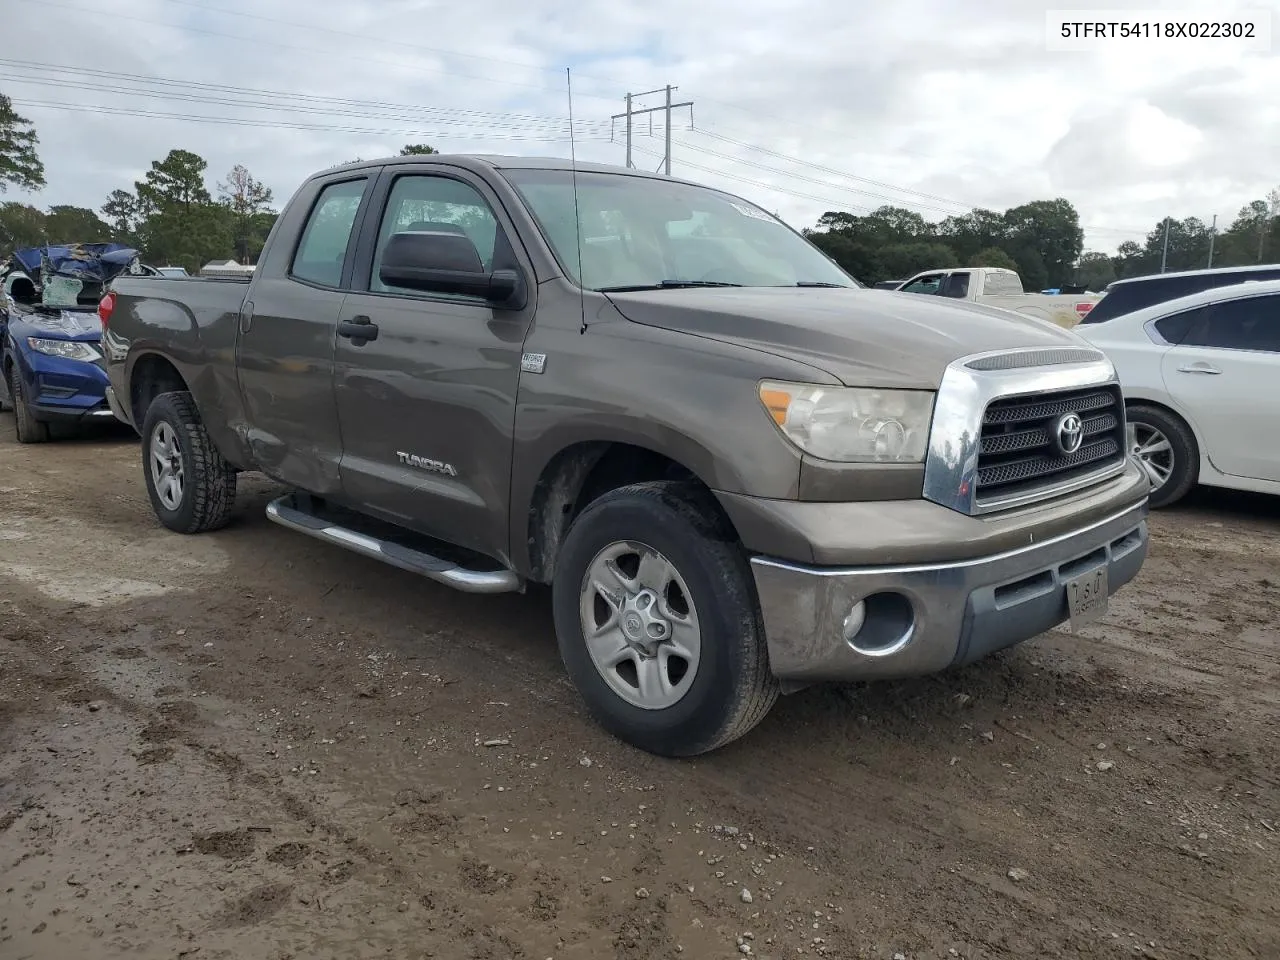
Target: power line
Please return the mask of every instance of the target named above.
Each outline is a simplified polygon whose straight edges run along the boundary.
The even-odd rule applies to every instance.
[[[312,124],[272,119],[220,117],[147,111],[119,107],[12,98],[14,105],[100,114],[173,120],[187,122],[298,130],[340,132],[360,135],[381,136],[391,135],[428,137],[444,139],[466,139],[482,141],[494,141],[564,143],[569,141],[568,132],[563,136],[525,136],[510,134],[467,134],[448,131],[396,128],[365,128],[336,125]],[[609,137],[597,136],[584,138],[595,142],[609,142]]]
[[[693,144],[684,139],[676,142],[681,146],[705,154],[773,173],[825,187],[831,187],[897,204],[909,204],[954,216],[954,211],[921,202],[877,194],[863,189],[803,175],[795,172],[779,170],[773,167]]]
[[[50,78],[34,79],[0,73],[0,80],[59,89],[79,89],[176,102],[186,102],[238,107],[250,110],[287,111],[292,114],[309,114],[323,116],[341,116],[411,122],[428,120],[445,125],[482,126],[512,131],[545,132],[555,130],[568,131],[567,121],[555,118],[533,121],[515,121],[503,119],[501,114],[452,116],[446,108],[438,111],[421,107],[416,115],[376,113],[387,108],[368,107],[361,110],[328,109],[285,102],[260,102],[194,93],[183,93],[117,86],[96,82],[83,82]],[[603,125],[596,124],[595,130],[603,133]]]
[[[694,132],[776,157],[804,167],[809,167],[851,180],[878,185],[911,196],[900,198],[878,194],[862,189],[808,177],[707,148],[682,140],[680,145],[699,152],[770,172],[887,201],[891,203],[931,210],[950,216],[961,215],[956,211],[920,201],[912,197],[922,197],[936,199],[965,209],[966,213],[982,208],[977,205],[970,206],[956,200],[951,200],[882,181],[875,180],[778,152],[766,147],[699,129]],[[1093,233],[1106,232],[1125,236],[1144,235],[1149,231],[1102,226],[1082,225],[1082,229]]]
[[[793,190],[770,183],[740,176],[695,163],[686,159],[681,160],[682,165],[719,177],[744,183],[764,189],[800,198],[832,205],[834,209],[845,209],[854,208],[868,213],[872,212],[870,208],[863,205],[849,203],[845,201],[835,201],[825,197],[817,196]],[[637,146],[633,146],[634,151],[663,160],[663,154]]]
[[[761,188],[797,198],[815,201],[830,205],[830,209],[847,211],[852,208],[868,214],[875,211],[866,205],[850,203],[844,200],[838,200],[794,190],[776,184],[743,177],[714,168],[694,163],[686,159],[681,159],[682,165],[716,176],[752,185]],[[660,153],[634,146],[636,151],[652,157],[662,157]],[[762,169],[790,177],[795,175],[761,166]],[[688,144],[682,143],[679,145],[688,147]],[[839,186],[834,184],[826,184],[832,186]],[[1089,230],[1094,228],[1084,227]]]
[[[853,174],[786,154],[769,148],[705,130],[699,130],[698,133],[721,141],[776,157],[786,161],[857,181],[938,202],[971,210],[976,209],[977,205],[970,204],[864,177]]]
[[[981,205],[964,202],[863,177],[782,153],[769,148],[704,130],[694,131],[733,144],[774,156],[803,166],[807,166],[839,176],[900,192],[964,208],[968,211],[981,209]],[[1088,227],[1095,232],[1110,232],[1128,235],[1141,232],[1122,228],[1104,227]],[[946,212],[941,207],[933,207],[940,212]],[[918,202],[915,206],[927,206]]]
[[[534,121],[565,122],[561,117],[496,112],[444,107],[420,107],[410,104],[342,98],[240,86],[200,81],[191,81],[96,69],[77,66],[18,60],[0,57],[0,68],[8,67],[45,73],[66,73],[155,86],[204,91],[212,91],[246,95],[258,98],[278,98],[326,104],[338,104],[364,109],[376,108],[402,110],[411,112],[422,110],[432,113],[467,115]]]

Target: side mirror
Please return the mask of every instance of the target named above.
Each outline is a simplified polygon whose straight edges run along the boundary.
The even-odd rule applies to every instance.
[[[391,236],[384,251],[379,271],[380,280],[387,285],[423,291],[481,297],[498,308],[521,310],[525,302],[523,279],[516,270],[486,272],[474,243],[464,233],[433,231],[397,233]]]

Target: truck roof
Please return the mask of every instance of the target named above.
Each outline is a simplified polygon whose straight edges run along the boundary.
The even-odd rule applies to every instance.
[[[577,172],[619,174],[654,179],[670,180],[702,186],[698,184],[661,174],[617,165],[580,161],[576,163],[567,158],[516,156],[481,154],[438,153],[391,157],[351,162],[329,168],[314,176],[327,176],[339,170],[355,170],[375,167],[440,163],[472,169],[539,169],[568,171],[576,168]]]
[[[978,271],[990,273],[1000,273],[1015,274],[1017,272],[1008,268],[992,267],[956,266],[957,267],[939,268],[917,271],[917,275],[925,273],[947,273],[964,271],[965,272],[974,272]]]

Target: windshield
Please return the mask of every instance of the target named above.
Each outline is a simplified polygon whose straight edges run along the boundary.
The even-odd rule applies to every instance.
[[[818,250],[770,214],[738,198],[711,189],[654,178],[628,175],[578,172],[577,203],[582,240],[580,277],[573,177],[569,170],[511,169],[502,172],[525,200],[567,275],[586,288],[603,291],[692,285],[758,286],[861,286]]]

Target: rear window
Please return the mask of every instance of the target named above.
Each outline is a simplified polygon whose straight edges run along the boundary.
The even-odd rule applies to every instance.
[[[1214,288],[1252,280],[1280,279],[1280,268],[1255,270],[1235,270],[1218,273],[1183,276],[1157,277],[1116,282],[1086,316],[1080,321],[1084,324],[1095,324],[1157,304]]]
[[[1164,317],[1156,321],[1154,325],[1161,337],[1171,345],[1180,345],[1206,312],[1203,306]]]
[[[983,294],[985,296],[1021,296],[1025,293],[1020,277],[1013,273],[989,273],[985,276]]]

